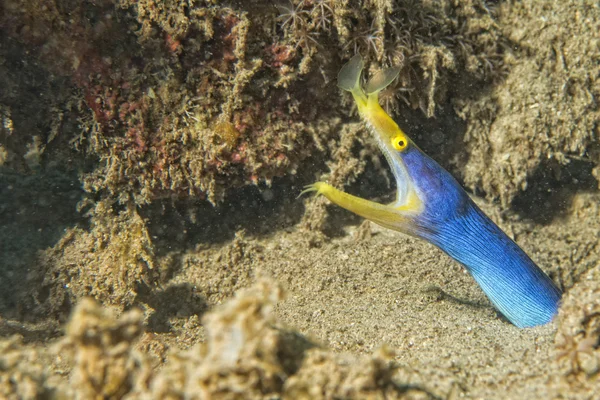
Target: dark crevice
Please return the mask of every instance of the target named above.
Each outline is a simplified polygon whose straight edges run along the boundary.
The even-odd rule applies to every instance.
[[[540,224],[547,225],[557,218],[565,217],[571,208],[572,202],[575,195],[580,192],[593,192],[598,190],[598,183],[592,174],[593,164],[589,161],[581,159],[571,159],[567,165],[560,165],[554,160],[544,161],[537,167],[527,180],[527,189],[519,193],[509,207],[524,219]]]

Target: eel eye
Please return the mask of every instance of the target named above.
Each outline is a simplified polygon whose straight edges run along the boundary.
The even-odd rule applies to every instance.
[[[399,136],[395,136],[392,140],[392,144],[395,150],[400,151],[404,150],[408,144],[406,139],[402,136],[398,135]]]

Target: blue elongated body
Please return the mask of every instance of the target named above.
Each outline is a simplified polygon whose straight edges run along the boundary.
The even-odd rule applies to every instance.
[[[421,238],[435,245],[466,267],[496,308],[518,327],[531,327],[548,323],[557,313],[561,294],[550,278],[497,226],[477,207],[458,183],[450,174],[418,148],[379,105],[377,96],[378,92],[391,83],[398,76],[399,68],[391,68],[381,71],[370,79],[364,91],[360,83],[363,64],[358,54],[344,66],[338,76],[338,86],[352,94],[359,112],[391,167],[397,186],[396,201],[387,205],[380,204],[345,193],[323,182],[318,182],[308,187],[305,191],[316,191],[338,205],[388,228]]]
[[[403,159],[410,176],[419,176],[421,184],[416,189],[424,205],[423,211],[414,217],[414,235],[433,243],[453,258],[465,266],[497,309],[518,327],[530,327],[549,323],[556,314],[561,294],[549,277],[526,255],[524,251],[477,207],[454,178],[437,163],[414,146],[404,152]]]

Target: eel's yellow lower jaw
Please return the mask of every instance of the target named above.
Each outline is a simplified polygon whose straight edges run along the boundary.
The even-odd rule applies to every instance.
[[[303,191],[302,191],[298,197],[308,193],[315,192],[316,195],[321,195],[331,188],[333,188],[332,186],[324,182],[319,181],[309,185],[305,186]]]
[[[333,203],[345,209],[385,227],[402,231],[407,233],[412,234],[412,220],[420,207],[420,201],[416,198],[411,200],[406,204],[400,207],[396,207],[395,204],[389,205],[385,205],[351,195],[339,190],[324,182],[317,182],[311,185],[308,185],[302,193],[315,192],[319,195],[324,196]]]

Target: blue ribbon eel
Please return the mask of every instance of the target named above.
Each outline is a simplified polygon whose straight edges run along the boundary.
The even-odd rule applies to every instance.
[[[396,200],[392,203],[384,205],[354,196],[341,191],[324,182],[318,182],[308,186],[304,192],[317,192],[339,206],[385,227],[426,240],[444,251],[467,269],[495,307],[512,323],[520,328],[532,327],[549,323],[556,314],[562,293],[547,275],[527,256],[525,252],[479,209],[455,179],[435,161],[422,152],[381,107],[378,101],[378,93],[393,81],[399,73],[399,68],[384,69],[374,75],[363,89],[361,85],[361,75],[364,65],[360,55],[355,55],[338,73],[338,86],[352,94],[360,115],[373,135],[391,167],[397,186]]]

